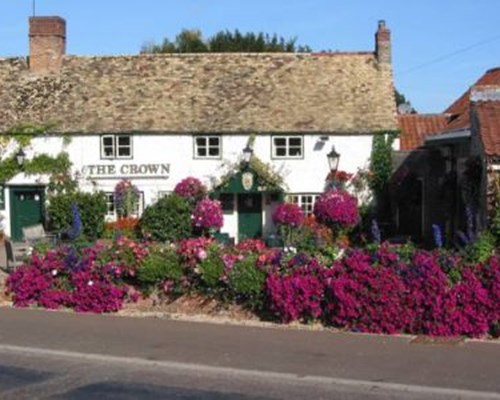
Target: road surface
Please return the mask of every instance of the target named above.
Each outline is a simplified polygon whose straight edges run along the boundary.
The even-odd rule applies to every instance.
[[[500,399],[500,344],[479,342],[449,342],[438,344],[413,340],[409,337],[392,337],[291,329],[247,327],[176,321],[153,318],[132,318],[0,308],[0,399],[31,399],[36,398],[83,399],[248,399]]]

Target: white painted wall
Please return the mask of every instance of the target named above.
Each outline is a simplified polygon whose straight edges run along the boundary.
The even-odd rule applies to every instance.
[[[123,164],[170,164],[170,173],[168,177],[153,177],[133,179],[133,183],[144,193],[145,206],[156,200],[160,192],[171,191],[180,180],[188,176],[197,177],[210,187],[211,183],[227,171],[224,164],[237,162],[248,140],[248,135],[227,135],[222,138],[222,158],[215,160],[202,160],[194,159],[193,135],[133,135],[133,158],[125,160],[111,160],[101,159],[100,148],[100,135],[72,136],[70,143],[65,144],[61,137],[42,137],[33,139],[31,145],[24,149],[29,159],[37,154],[46,153],[55,156],[64,150],[68,153],[73,164],[73,172],[81,172],[86,165],[114,165],[118,171]],[[272,160],[271,155],[271,135],[257,135],[254,144],[254,154],[263,161],[272,165],[284,177],[288,193],[321,193],[324,188],[324,181],[329,171],[326,154],[330,151],[333,145],[341,155],[339,169],[354,173],[359,168],[367,166],[371,148],[372,136],[328,136],[312,135],[304,135],[304,158],[296,160]],[[111,193],[118,181],[126,176],[116,176],[112,178],[96,178],[90,179],[83,174],[79,184],[83,190],[102,190]],[[7,185],[23,185],[46,184],[49,176],[26,176],[20,173],[10,181]],[[237,215],[225,215],[225,225],[222,231],[236,237],[237,227]],[[8,187],[5,194],[6,202],[6,210],[1,212],[5,217],[4,226],[6,233],[10,234]],[[269,225],[273,206],[265,205],[264,209],[265,233],[273,229]]]

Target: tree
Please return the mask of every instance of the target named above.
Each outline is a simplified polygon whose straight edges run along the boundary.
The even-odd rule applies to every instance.
[[[399,114],[413,114],[417,113],[417,112],[411,104],[411,102],[407,100],[405,96],[396,89],[395,90],[395,94],[396,104],[398,111]]]
[[[140,53],[189,53],[212,52],[311,52],[310,46],[300,46],[296,44],[297,38],[286,39],[275,34],[271,35],[260,32],[256,34],[251,32],[245,33],[241,33],[238,29],[233,32],[228,30],[220,31],[205,40],[200,30],[194,30],[184,29],[176,37],[174,42],[166,38],[161,44],[151,43],[143,45]]]

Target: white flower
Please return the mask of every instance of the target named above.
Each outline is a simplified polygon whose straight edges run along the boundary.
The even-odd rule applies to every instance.
[[[341,249],[337,255],[336,254],[335,260],[337,260],[343,257],[345,252],[345,249]]]
[[[54,268],[51,272],[52,276],[56,276],[58,273],[59,272],[55,269]]]
[[[91,280],[89,281],[88,282],[88,286],[93,286],[94,282]]]

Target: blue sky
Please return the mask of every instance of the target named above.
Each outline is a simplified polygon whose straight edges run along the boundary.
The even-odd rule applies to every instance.
[[[37,0],[37,15],[61,15],[68,22],[68,53],[85,55],[116,54],[136,54],[145,41],[160,41],[166,36],[173,38],[182,28],[199,28],[206,36],[223,29],[239,29],[243,31],[263,31],[289,37],[298,37],[298,44],[306,44],[317,50],[365,51],[374,49],[374,34],[378,19],[385,19],[393,35],[393,61],[396,87],[409,98],[419,112],[441,112],[488,69],[500,66],[500,0],[257,0]],[[27,18],[32,14],[32,0],[0,0],[0,57],[27,55]],[[441,61],[428,64],[432,61],[454,53]]]

